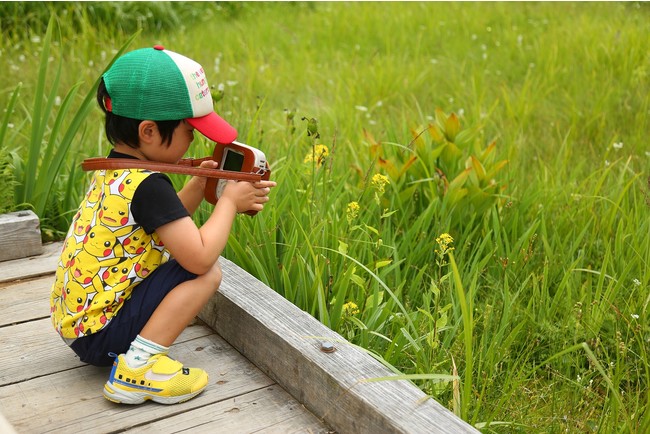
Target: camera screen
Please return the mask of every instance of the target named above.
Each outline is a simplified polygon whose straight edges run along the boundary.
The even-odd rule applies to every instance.
[[[225,149],[224,153],[223,164],[222,169],[230,171],[241,171],[243,165],[244,159],[244,155],[234,151],[230,149]]]

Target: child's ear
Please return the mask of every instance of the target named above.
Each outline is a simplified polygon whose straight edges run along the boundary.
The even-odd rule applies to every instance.
[[[155,122],[148,120],[143,120],[139,125],[138,130],[140,143],[152,143],[155,139],[158,134],[157,126]]]

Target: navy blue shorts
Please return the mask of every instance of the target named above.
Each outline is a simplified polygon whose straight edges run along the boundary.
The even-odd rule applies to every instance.
[[[134,288],[129,299],[125,301],[122,307],[105,328],[94,334],[77,339],[71,344],[71,348],[80,358],[82,362],[97,366],[112,366],[114,359],[108,353],[120,354],[125,353],[129,348],[131,343],[141,331],[160,303],[170,291],[183,282],[196,278],[197,276],[181,267],[176,260],[170,260],[158,268]]]

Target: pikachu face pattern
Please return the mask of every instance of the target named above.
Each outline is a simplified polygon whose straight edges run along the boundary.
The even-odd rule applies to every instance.
[[[62,249],[50,298],[50,309],[53,326],[65,340],[71,340],[94,333],[102,329],[119,311],[124,300],[128,298],[135,285],[143,280],[160,265],[169,259],[169,255],[155,233],[149,235],[133,221],[130,208],[133,195],[138,185],[153,172],[138,170],[96,171],[86,196],[74,218]]]

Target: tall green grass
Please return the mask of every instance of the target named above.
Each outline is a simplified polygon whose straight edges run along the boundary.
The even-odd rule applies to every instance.
[[[64,60],[60,58],[53,73],[49,67],[53,42],[53,33],[57,30],[56,20],[50,19],[42,44],[37,80],[33,92],[33,105],[30,111],[25,111],[25,117],[17,129],[31,131],[26,141],[27,146],[10,148],[12,142],[7,135],[10,124],[9,120],[15,110],[23,84],[19,83],[11,95],[0,130],[0,147],[8,150],[11,161],[6,167],[12,170],[11,183],[6,187],[13,188],[12,199],[16,208],[29,207],[46,222],[46,227],[56,226],[57,222],[49,223],[48,218],[64,217],[57,223],[63,227],[68,221],[76,203],[72,201],[79,191],[74,189],[74,184],[81,180],[76,165],[78,161],[70,156],[75,139],[85,140],[83,128],[91,109],[99,79],[98,77],[74,112],[70,111],[82,82],[77,82],[68,90],[63,98],[58,95]],[[132,36],[116,54],[113,60],[123,53],[133,38]],[[57,196],[51,192],[57,187],[63,190],[64,194]],[[65,171],[66,160],[70,163]],[[12,209],[8,204],[2,207]]]
[[[242,4],[233,12],[191,6],[198,26],[185,21],[183,30],[158,32],[155,18],[141,21],[131,47],[162,44],[202,62],[221,97],[216,110],[238,127],[241,139],[266,151],[278,186],[268,207],[256,217],[240,216],[225,254],[306,311],[412,379],[424,391],[485,432],[645,432],[650,429],[649,302],[650,263],[648,166],[650,155],[647,141],[649,106],[648,7],[640,3],[433,3],[330,3]],[[52,55],[64,62],[58,88],[69,90],[82,81],[65,118],[69,120],[114,52],[134,33],[112,30],[120,15],[108,9],[98,31],[89,31],[95,12],[75,5],[83,38],[63,39]],[[34,33],[3,38],[0,65],[21,84],[20,95],[34,94],[40,57],[30,55]],[[6,146],[25,158],[31,125],[15,113],[33,114],[37,109],[14,96],[15,86],[0,88],[0,100],[9,108],[0,156],[7,155]],[[78,136],[58,178],[65,177],[82,157],[107,152],[98,110],[87,112],[86,135]],[[68,227],[56,213],[70,212],[81,194],[84,175],[76,171],[73,189],[54,181],[53,192],[68,205],[56,210],[46,207],[42,219],[56,221],[60,232]],[[199,138],[193,147],[194,156],[209,155],[212,145]],[[176,16],[189,16],[180,4],[164,3],[152,12],[176,8]],[[317,119],[319,138],[306,132],[309,118]],[[196,217],[200,222],[211,210],[204,205]],[[53,107],[49,126],[60,111]]]

